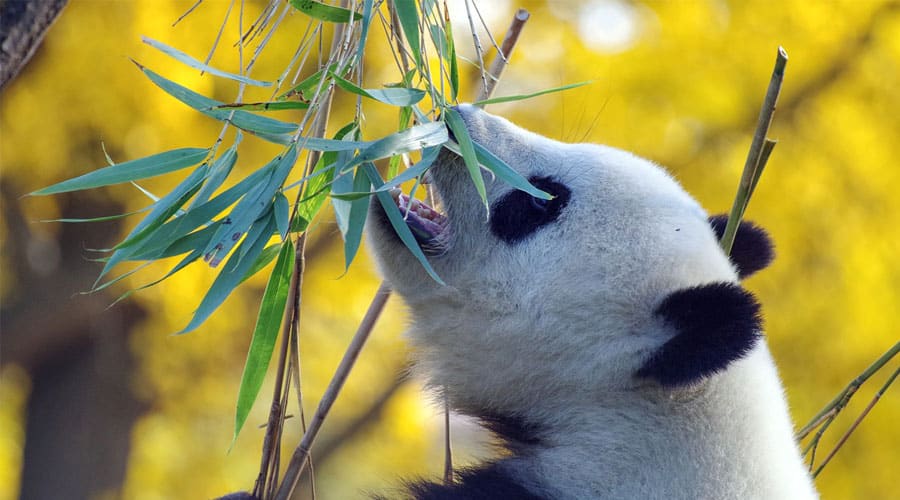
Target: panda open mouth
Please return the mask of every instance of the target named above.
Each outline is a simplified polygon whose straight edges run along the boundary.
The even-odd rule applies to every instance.
[[[439,255],[445,252],[446,246],[449,219],[434,208],[415,198],[411,199],[408,195],[404,194],[398,189],[392,189],[391,194],[405,220],[407,225],[424,252],[429,255]]]

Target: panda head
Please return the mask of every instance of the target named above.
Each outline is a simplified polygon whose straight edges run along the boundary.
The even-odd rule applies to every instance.
[[[409,333],[419,362],[433,385],[447,394],[455,408],[474,415],[522,415],[561,405],[607,400],[611,395],[689,386],[723,370],[754,347],[759,335],[758,307],[752,296],[738,285],[739,278],[767,265],[772,252],[764,232],[745,224],[737,239],[741,261],[733,264],[720,248],[716,232],[721,232],[722,219],[709,220],[699,205],[661,167],[626,152],[594,144],[564,144],[530,132],[472,106],[462,105],[457,108],[473,141],[479,143],[553,198],[542,201],[484,173],[489,209],[485,209],[462,159],[445,150],[430,171],[430,185],[438,206],[410,211],[407,220],[428,253],[429,262],[446,284],[434,282],[400,241],[378,203],[371,204],[368,235],[382,274],[409,306],[413,325]],[[408,200],[401,196],[399,203],[405,211]]]

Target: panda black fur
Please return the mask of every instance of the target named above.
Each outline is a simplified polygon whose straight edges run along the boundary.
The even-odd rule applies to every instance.
[[[372,204],[368,236],[381,272],[410,308],[412,321],[409,337],[429,384],[447,395],[454,410],[479,418],[508,442],[510,456],[459,474],[455,484],[416,483],[408,492],[416,499],[584,499],[588,498],[803,499],[817,496],[795,445],[782,387],[762,333],[759,304],[738,280],[766,266],[773,256],[769,239],[760,228],[743,223],[731,262],[717,245],[724,219],[709,219],[697,203],[660,167],[626,152],[598,145],[558,143],[468,105],[457,107],[472,138],[555,198],[545,203],[485,175],[490,211],[488,219],[462,160],[445,151],[429,174],[446,216],[412,212],[407,220],[430,250],[429,261],[447,285],[436,284],[402,245],[377,202]]]

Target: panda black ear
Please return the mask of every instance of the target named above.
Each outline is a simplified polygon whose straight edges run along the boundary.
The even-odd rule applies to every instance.
[[[752,350],[761,337],[761,325],[760,306],[752,294],[736,284],[723,282],[682,289],[667,296],[656,309],[655,314],[676,331],[675,335],[654,353],[637,372],[638,376],[654,379],[664,386],[673,387],[688,385],[720,371]]]
[[[745,220],[739,225],[730,257],[733,264],[737,267],[739,278],[743,279],[768,266],[774,258],[774,246],[766,231],[754,223]],[[720,240],[724,232],[728,216],[723,214],[710,217],[709,222],[717,236]]]

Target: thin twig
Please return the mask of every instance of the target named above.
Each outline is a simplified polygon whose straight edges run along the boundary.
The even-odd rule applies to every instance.
[[[807,424],[796,433],[795,438],[798,441],[803,439],[811,432],[827,420],[831,419],[846,406],[859,387],[865,383],[868,379],[878,371],[895,356],[900,352],[900,342],[897,342],[865,370],[852,381]]]
[[[485,85],[479,93],[476,101],[484,100],[488,98],[493,94],[494,90],[510,60],[510,56],[517,42],[523,28],[530,16],[529,12],[524,9],[519,9],[515,14],[498,53],[494,59],[488,72],[490,77],[485,83]]]
[[[307,426],[303,402],[299,348],[299,337],[302,283],[306,257],[305,253],[306,243],[306,238],[298,239],[297,251],[295,259],[299,259],[295,266],[295,271],[298,276],[298,282],[296,286],[295,300],[291,306],[293,310],[290,332],[291,343],[290,348],[290,360],[291,376],[298,404],[301,428],[304,434],[307,430]],[[307,462],[310,472],[310,490],[312,500],[316,500],[317,496],[316,491],[313,461],[311,455]],[[304,236],[309,233],[303,232]]]
[[[351,371],[360,352],[368,338],[375,323],[383,309],[391,291],[386,283],[382,283],[375,295],[371,304],[336,371],[311,420],[309,426],[300,443],[296,448],[285,472],[284,478],[274,498],[278,500],[289,500],[304,469],[313,443],[319,432],[324,421]]]
[[[404,77],[409,71],[409,61],[403,39],[402,29],[397,29],[400,25],[399,17],[393,0],[388,0],[387,4],[391,19],[390,26],[390,33],[395,42],[397,50],[396,51],[400,57],[400,62]]]
[[[444,434],[445,456],[443,481],[445,485],[451,485],[453,482],[453,466],[450,431],[450,412],[449,399],[445,389],[443,397],[444,422],[445,430]]]
[[[190,7],[173,22],[172,27],[174,27],[181,21],[189,15],[201,4],[203,0],[196,0],[196,2]],[[226,18],[227,20],[227,15]]]
[[[481,78],[482,82],[482,91],[487,93],[488,85],[484,66],[483,53],[483,49],[479,38],[477,32],[472,15],[470,5],[470,0],[465,0],[464,2],[466,9],[467,16],[471,32],[473,38],[473,42]]]
[[[784,73],[788,58],[787,54],[783,47],[779,47],[774,69],[759,116],[756,129],[746,161],[735,199],[720,243],[726,254],[730,254],[736,233],[745,209],[748,197],[754,183],[754,178],[758,179],[758,173],[765,165],[759,165],[763,148],[774,113],[784,77]]]
[[[884,394],[900,373],[900,367],[898,367],[888,379],[884,385],[880,389],[862,412],[845,433],[839,440],[833,449],[823,461],[813,474],[814,478],[818,476],[847,440]]]

